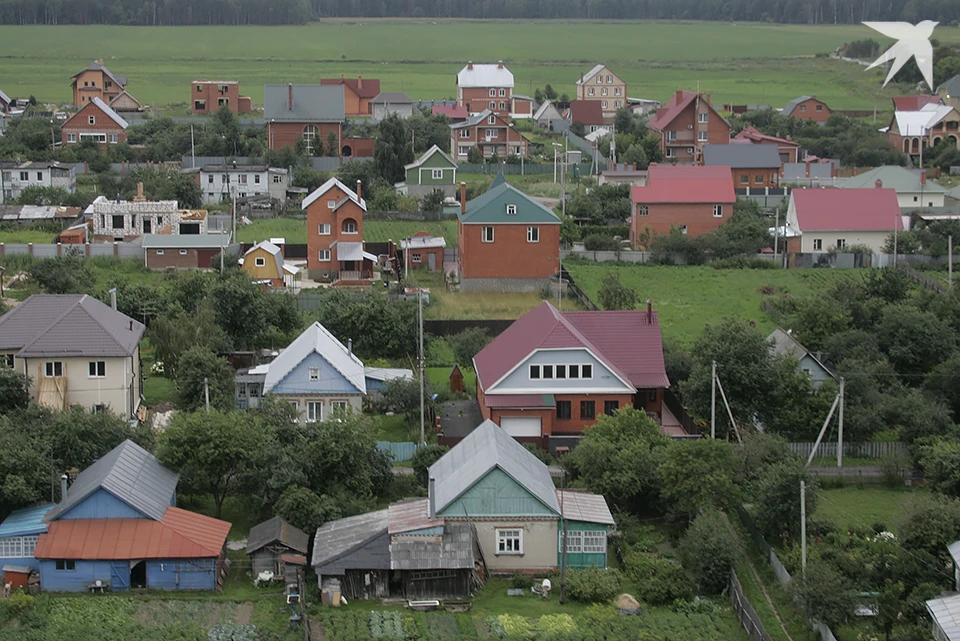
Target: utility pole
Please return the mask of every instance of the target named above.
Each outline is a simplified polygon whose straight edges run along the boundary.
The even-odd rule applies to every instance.
[[[231,239],[236,239],[237,212],[236,193],[236,188],[231,184],[232,198],[232,232]]]
[[[715,359],[712,363],[711,388],[711,439],[715,439],[716,435],[716,426],[715,422],[716,416],[716,383],[717,379],[716,372],[716,362]]]
[[[209,388],[208,379],[206,376],[204,379],[204,386],[205,406],[206,412],[208,415],[210,411]]]
[[[191,168],[196,168],[195,154],[194,131],[194,127],[192,123],[190,127],[191,137]]]
[[[774,244],[774,263],[779,264],[778,256],[779,216],[779,206],[777,206],[775,210],[775,221]]]
[[[805,494],[805,481],[801,480],[800,485],[800,498],[801,520],[801,551],[802,571],[804,578],[805,575],[807,556],[806,515]]]
[[[948,238],[948,288],[952,289],[953,258],[952,241],[952,234]],[[2,285],[0,285],[0,296],[2,296]]]
[[[842,468],[843,450],[844,411],[845,393],[845,378],[841,376],[840,381],[839,401],[838,424],[838,435],[837,458],[837,466]]]
[[[560,586],[559,601],[561,605],[565,603],[566,597],[566,589],[565,574],[567,562],[568,520],[564,517],[564,513],[563,509],[565,492],[561,490],[560,495],[561,518],[563,521],[563,531],[561,555],[560,580]],[[566,470],[562,470],[561,486],[565,487]]]
[[[420,441],[421,445],[425,444],[425,412],[424,389],[424,360],[423,337],[423,310],[422,287],[418,286],[418,302],[419,324],[419,351],[418,349],[419,361],[420,389]]]

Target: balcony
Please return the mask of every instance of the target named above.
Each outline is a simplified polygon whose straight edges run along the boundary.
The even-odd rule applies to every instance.
[[[676,134],[671,138],[668,134],[666,141],[666,145],[677,145],[688,146],[696,140],[696,133],[692,130],[683,130],[670,133]]]

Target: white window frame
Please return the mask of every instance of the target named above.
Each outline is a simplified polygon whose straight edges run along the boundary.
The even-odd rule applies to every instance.
[[[493,110],[494,109],[496,108],[496,103],[494,102],[490,102],[489,105],[489,109]],[[493,120],[493,116],[491,116],[491,121]]]
[[[342,400],[330,400],[331,408],[331,415],[337,410],[342,410],[343,414],[349,412],[349,405],[348,401]]]
[[[88,124],[91,125],[95,125],[96,121],[96,120],[95,116],[91,115],[89,115],[88,118]]]
[[[260,184],[261,182],[261,177],[259,174],[255,174],[257,175],[254,175],[254,184]]]
[[[505,97],[506,95],[506,89],[502,88],[500,89],[499,90],[499,97]]]
[[[539,243],[539,227],[535,226],[531,226],[527,228],[527,243]]]
[[[495,237],[494,226],[485,226],[481,228],[481,236],[482,242],[487,243],[493,243]]]
[[[76,134],[74,133],[67,133],[67,143],[76,143]]]
[[[708,142],[708,132],[706,131],[699,131],[698,134],[698,142]]]
[[[668,158],[673,158],[674,156],[674,152],[673,148],[667,148],[666,150],[665,157]]]
[[[108,142],[112,144],[117,144],[118,142],[118,134],[112,133],[108,135]]]
[[[331,260],[330,249],[319,249],[318,252],[318,262],[328,262]]]
[[[506,211],[507,215],[516,215],[517,211],[516,206],[515,204],[507,204],[506,207]]]
[[[332,199],[328,199],[327,202],[327,208],[331,210],[333,210],[336,206],[336,200]]]
[[[586,380],[593,380],[593,364],[580,364],[580,378]]]
[[[179,252],[180,255],[187,255],[187,250],[185,249],[180,249]]]
[[[420,253],[412,253],[412,262],[415,263],[421,263],[422,261],[422,254]]]
[[[688,234],[688,228],[686,224],[682,224],[681,226],[680,224],[680,233],[684,235]]]
[[[88,364],[88,378],[95,379],[106,378],[106,365],[105,361],[90,361]]]
[[[156,251],[156,255],[160,256],[164,255],[164,249],[157,249]]]
[[[588,90],[588,95],[590,96],[594,96],[594,88],[590,87]]]
[[[318,226],[318,235],[331,235],[331,225],[328,223],[319,223]]]
[[[266,262],[264,257],[256,257],[255,260],[255,266],[258,267],[264,267],[266,263]]]
[[[813,250],[816,251],[822,251],[823,249],[823,239],[821,238],[817,238],[813,239]]]
[[[63,367],[63,361],[47,361],[44,365],[44,378],[61,378],[64,376]]]
[[[554,366],[551,364],[546,364],[541,366],[542,379],[546,380],[550,380],[554,379]]]
[[[713,217],[718,218],[723,218],[723,205],[719,204],[713,205]]]
[[[567,374],[569,379],[580,379],[580,364],[572,364],[567,366]]]
[[[464,128],[460,130],[460,138],[469,139],[470,137],[470,131],[468,128]]]
[[[489,91],[489,97],[496,97],[496,89],[492,88],[490,88]]]
[[[709,114],[705,112],[698,114],[698,124],[707,124],[709,120]]]
[[[350,220],[345,220],[342,226],[342,233],[347,234],[354,234],[358,233],[358,227],[356,221]]]
[[[608,94],[607,88],[605,87],[604,86],[601,90],[601,96],[607,96]]]
[[[620,87],[616,87],[615,90],[615,96],[620,96],[621,94],[621,89]]]
[[[320,381],[320,367],[309,367],[308,370],[309,381]]]
[[[488,118],[487,123],[493,125],[491,124],[496,124],[496,116],[491,114]],[[494,103],[491,103],[491,108],[492,108]]]
[[[469,147],[467,146],[459,146],[458,149],[458,155],[463,156],[465,156],[469,154]]]
[[[499,130],[495,128],[488,128],[485,132],[485,136],[488,138],[499,138]]]
[[[442,180],[443,178],[443,170],[441,169],[432,169],[431,176],[432,180]]]
[[[677,136],[677,132],[673,130],[669,130],[666,132],[667,136],[667,140],[668,142],[672,142],[676,140]]]
[[[318,422],[322,421],[323,411],[323,401],[306,401],[307,422]]]
[[[582,553],[589,554],[606,554],[607,550],[607,532],[603,530],[584,530],[582,533]]]
[[[836,240],[836,247],[839,249],[844,249],[846,246],[846,240],[841,238]]]
[[[568,530],[566,533],[566,552],[569,554],[578,554],[583,552],[583,531],[579,530]],[[559,548],[562,552],[563,548],[564,533],[562,529],[559,533]]]
[[[523,555],[523,527],[513,527],[505,528],[495,528],[496,548],[496,555]]]
[[[649,206],[647,205],[639,205],[638,208],[638,216],[648,216],[649,214]]]

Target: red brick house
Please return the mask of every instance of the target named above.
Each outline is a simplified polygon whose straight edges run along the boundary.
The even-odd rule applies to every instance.
[[[689,236],[696,236],[717,228],[731,218],[736,199],[730,167],[680,166],[668,166],[651,164],[648,170],[648,182],[646,186],[632,188],[633,214],[631,221],[631,242],[634,247],[646,248],[652,236],[670,234],[672,227]]]
[[[421,231],[408,238],[401,239],[398,245],[403,255],[401,259],[404,270],[424,268],[432,271],[443,269],[444,259],[444,250],[447,244],[444,237],[433,237],[429,232]]]
[[[660,137],[660,148],[664,158],[668,161],[697,164],[702,161],[702,146],[706,144],[728,144],[730,140],[730,125],[710,103],[710,94],[697,93],[678,89],[674,95],[647,123],[649,129]]]
[[[491,111],[504,118],[511,114],[514,83],[514,76],[504,65],[502,60],[495,64],[475,64],[471,61],[457,74],[457,105],[466,107],[470,114],[475,115],[487,110]]]
[[[451,156],[458,162],[466,162],[472,147],[478,147],[486,159],[492,158],[495,154],[502,161],[510,155],[529,157],[529,141],[523,134],[510,125],[505,116],[486,110],[459,123],[451,125]]]
[[[784,138],[777,137],[764,134],[752,126],[747,126],[730,141],[733,144],[775,145],[783,163],[795,163],[800,162],[800,144],[790,139],[790,137]]]
[[[590,311],[560,312],[547,301],[516,321],[474,357],[473,362],[477,375],[476,392],[483,417],[497,423],[510,435],[545,448],[574,444],[587,426],[594,424],[599,416],[613,413],[620,408],[631,407],[662,417],[662,396],[669,383],[664,364],[661,334],[657,314],[649,304],[645,311]]]
[[[944,104],[941,97],[937,95],[918,95],[914,96],[900,96],[892,98],[895,111],[920,111],[924,106],[929,104],[938,105]]]
[[[62,143],[66,145],[77,144],[88,140],[98,143],[102,152],[107,146],[126,142],[128,123],[98,97],[93,97],[89,102],[63,124],[62,129]]]
[[[308,276],[314,280],[332,281],[336,285],[367,285],[373,275],[373,265],[378,258],[364,251],[362,228],[366,206],[358,180],[356,193],[334,177],[303,199],[302,207],[307,216],[308,250],[307,262]]]
[[[295,146],[301,138],[309,155],[318,155],[321,148],[328,145],[330,133],[335,137],[335,150],[341,149],[342,127],[344,120],[344,86],[289,85],[265,85],[264,90],[264,116],[267,123],[267,144],[269,149],[278,150],[286,146]]]
[[[824,102],[817,99],[816,96],[801,96],[788,103],[781,112],[782,116],[802,120],[813,120],[819,122],[825,122],[833,112]]]
[[[320,81],[322,86],[342,86],[344,90],[344,112],[346,116],[370,116],[372,112],[370,101],[381,93],[380,79],[363,79],[361,75],[355,79],[342,76],[338,78],[325,78]]]
[[[215,113],[220,107],[226,107],[236,114],[249,113],[252,109],[252,104],[249,96],[240,96],[239,91],[239,83],[235,81],[218,81],[196,80],[191,83],[191,92],[190,99],[193,115],[205,115]]]

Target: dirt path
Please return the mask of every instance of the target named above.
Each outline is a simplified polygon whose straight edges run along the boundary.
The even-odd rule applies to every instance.
[[[239,604],[238,605],[235,612],[235,621],[236,625],[246,625],[250,623],[253,610],[253,602],[246,601]]]

